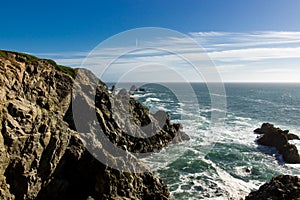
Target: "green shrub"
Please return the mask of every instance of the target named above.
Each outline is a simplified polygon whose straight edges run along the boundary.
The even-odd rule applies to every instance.
[[[23,53],[8,51],[4,50],[0,50],[0,56],[6,59],[9,59],[7,53],[11,53],[16,55],[15,60],[16,58],[16,61],[25,63],[26,64],[32,64],[36,65],[40,60],[48,62],[50,64],[55,67],[56,70],[59,70],[70,75],[71,77],[75,78],[77,69],[72,68],[60,65],[58,65],[55,61],[48,59],[40,59],[37,57]],[[18,66],[17,63],[16,66]]]
[[[62,71],[70,75],[71,77],[75,78],[76,74],[76,70],[78,70],[73,68],[60,65],[56,65],[58,64],[54,65],[55,67],[55,69]]]
[[[8,59],[8,57],[5,51],[0,51],[0,56],[6,59]]]

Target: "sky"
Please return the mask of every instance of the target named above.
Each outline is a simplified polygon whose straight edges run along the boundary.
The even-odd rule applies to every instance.
[[[299,76],[300,72],[300,0],[244,0],[184,0],[163,1],[153,0],[149,1],[139,0],[101,1],[97,0],[85,1],[16,1],[1,1],[0,49],[31,53],[40,57],[54,59],[57,63],[74,67],[81,67],[84,60],[85,67],[95,71],[95,62],[101,62],[102,57],[98,52],[111,52],[111,58],[129,47],[126,40],[113,46],[117,51],[110,51],[112,46],[104,46],[100,44],[118,34],[133,29],[145,27],[159,27],[175,31],[182,34],[167,34],[159,38],[152,37],[151,49],[166,48],[170,52],[139,50],[119,59],[111,72],[106,74],[105,80],[114,79],[113,74],[120,69],[130,70],[130,66],[135,66],[143,64],[145,70],[137,71],[134,75],[140,74],[141,80],[150,75],[146,68],[156,69],[152,76],[156,76],[169,72],[164,70],[169,67],[158,67],[158,64],[165,66],[171,66],[171,70],[179,73],[186,72],[186,79],[192,81],[204,80],[193,76],[194,73],[187,64],[183,64],[178,57],[175,59],[171,52],[175,52],[182,57],[189,58],[191,62],[199,62],[201,55],[195,53],[205,54],[219,74],[222,81],[227,82],[300,82]],[[190,39],[191,38],[199,44],[199,49],[191,48],[194,44]],[[93,49],[95,53],[93,58],[85,59]],[[134,43],[142,43],[141,38]],[[151,62],[155,59],[155,68]],[[148,37],[144,42],[150,42]],[[175,82],[178,78],[170,79]]]

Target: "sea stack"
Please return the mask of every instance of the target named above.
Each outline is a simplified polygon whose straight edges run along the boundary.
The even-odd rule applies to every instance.
[[[289,140],[298,139],[299,141],[299,137],[296,135],[291,133],[290,134],[288,130],[282,130],[279,128],[274,127],[274,125],[269,123],[263,123],[261,127],[262,128],[255,129],[254,132],[260,135],[258,137],[256,140],[258,144],[262,145],[275,147],[282,156],[284,161],[284,162],[293,164],[300,163],[300,157],[296,146],[288,142]]]

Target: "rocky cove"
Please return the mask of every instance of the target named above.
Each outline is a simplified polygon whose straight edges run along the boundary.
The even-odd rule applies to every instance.
[[[147,108],[124,92],[120,92],[116,95],[110,94],[105,84],[89,71],[82,69],[74,69],[58,65],[53,61],[34,57],[26,54],[6,51],[0,51],[0,82],[1,86],[0,99],[1,106],[0,131],[0,199],[171,199],[168,187],[145,166],[139,163],[136,155],[158,151],[169,144],[189,140],[189,136],[182,132],[180,124],[171,124],[169,115],[162,111],[151,114]],[[288,176],[273,178],[266,186],[262,186],[259,191],[249,194],[248,199],[266,199],[275,193],[279,197],[287,199],[299,197],[299,179]],[[268,126],[273,131],[272,126],[262,125],[260,134],[264,137],[272,138],[272,135],[267,134],[264,127]],[[121,149],[121,153],[108,150],[109,142]],[[284,138],[288,140],[286,132],[279,130],[278,135],[284,134]],[[100,162],[97,155],[105,159]],[[286,184],[294,189],[285,188]],[[99,137],[100,132],[105,134]]]

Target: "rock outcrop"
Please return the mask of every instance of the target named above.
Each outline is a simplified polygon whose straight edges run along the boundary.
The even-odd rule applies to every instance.
[[[129,90],[129,94],[133,95],[139,93],[145,94],[144,93],[146,92],[145,88],[138,88],[134,85],[132,85]]]
[[[106,85],[99,80],[87,70],[76,70],[58,65],[50,60],[40,59],[26,54],[4,51],[0,51],[0,192],[0,199],[120,199],[170,199],[169,191],[164,183],[150,172],[146,167],[139,163],[134,153],[143,153],[156,151],[175,141],[180,141],[188,139],[187,135],[182,132],[179,124],[171,124],[168,115],[163,112],[152,115],[138,102],[128,96],[121,96],[109,94]],[[117,156],[106,148],[105,140],[122,150],[123,156]],[[122,166],[121,170],[116,169],[108,162],[100,162],[94,154],[95,152],[114,163],[122,163],[116,166]],[[137,168],[143,168],[145,173],[138,173]],[[97,120],[90,116],[90,112],[94,113]],[[99,132],[105,134],[99,138]],[[90,91],[95,88],[95,93]]]
[[[279,128],[274,127],[274,125],[268,123],[264,123],[261,127],[253,131],[261,135],[256,140],[258,144],[275,147],[282,156],[284,161],[287,163],[295,164],[296,163],[300,163],[300,157],[297,149],[295,145],[289,143],[288,141],[294,139],[300,139],[297,135],[289,133],[289,131],[287,130],[282,130]]]
[[[268,200],[295,200],[300,199],[300,178],[296,176],[285,175],[281,175],[271,179],[270,181],[264,184],[256,191],[251,192],[245,199],[246,200],[257,200],[261,199]]]

